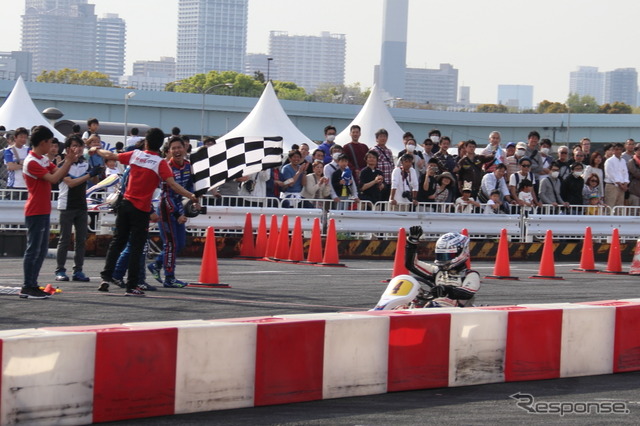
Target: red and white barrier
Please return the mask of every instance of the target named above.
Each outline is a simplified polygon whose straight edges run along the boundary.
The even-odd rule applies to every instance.
[[[640,370],[640,298],[630,300],[472,308],[334,313],[212,320],[179,321],[0,331],[0,424],[81,424],[204,411],[288,403],[398,391],[602,374]]]

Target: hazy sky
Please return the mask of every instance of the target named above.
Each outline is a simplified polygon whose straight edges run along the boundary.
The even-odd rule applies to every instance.
[[[532,2],[517,0],[409,0],[409,12],[407,66],[412,67],[438,68],[440,63],[450,63],[459,70],[459,85],[471,86],[471,102],[496,103],[498,84],[534,85],[534,103],[542,100],[565,101],[569,90],[569,73],[581,65],[596,66],[602,71],[631,67],[640,69],[640,57],[636,46],[639,35],[637,19],[640,14],[640,2],[628,0],[610,0],[606,2],[583,0],[539,0]],[[287,31],[293,35],[318,35],[322,31],[347,34],[346,84],[359,82],[365,87],[372,85],[374,64],[379,64],[383,0],[249,0],[248,53],[267,53],[269,30]],[[134,60],[157,60],[161,56],[175,56],[176,40],[177,0],[89,0],[96,5],[96,14],[117,13],[127,21],[127,74]],[[0,51],[20,50],[21,15],[24,11],[24,0],[2,0],[2,36],[0,40]]]

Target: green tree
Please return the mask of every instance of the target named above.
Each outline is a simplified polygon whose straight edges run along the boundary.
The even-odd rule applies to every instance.
[[[76,69],[65,68],[57,71],[49,71],[43,70],[36,80],[38,82],[68,84],[107,87],[114,87],[113,83],[109,79],[109,75],[93,71],[82,71],[80,72]]]
[[[311,96],[307,94],[305,90],[301,87],[297,86],[295,83],[291,82],[273,81],[274,89],[279,99],[290,100],[307,101],[311,99]]]
[[[615,102],[612,104],[607,103],[601,106],[599,112],[606,114],[631,114],[633,111],[632,107],[624,103],[619,102]]]
[[[565,104],[570,108],[571,113],[598,113],[599,109],[599,105],[597,104],[596,99],[592,96],[586,95],[582,96],[575,94],[570,94]]]
[[[568,109],[566,105],[558,102],[553,102],[545,100],[538,105],[537,110],[538,113],[567,113]]]
[[[508,107],[504,105],[498,104],[481,104],[477,106],[476,110],[477,112],[488,113],[507,113],[508,111]]]

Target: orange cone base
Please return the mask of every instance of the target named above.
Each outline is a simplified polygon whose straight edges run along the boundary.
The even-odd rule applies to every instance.
[[[488,279],[507,280],[519,280],[519,277],[509,276],[487,275],[489,276],[485,276],[484,279]]]
[[[208,288],[231,288],[231,286],[227,284],[217,283],[218,284],[208,283],[188,283],[187,287]]]
[[[324,263],[320,262],[320,263],[313,264],[314,266],[327,267],[346,267],[346,265],[345,264],[337,263]]]
[[[235,256],[235,259],[248,260],[260,260],[264,259],[262,257],[252,256]]]
[[[602,274],[620,275],[628,275],[628,272],[618,271],[611,271],[603,270],[605,271],[600,271],[597,273]]]
[[[558,280],[564,280],[564,278],[559,276],[548,276],[538,275],[534,275],[529,277],[531,279],[539,279]]]
[[[593,273],[600,272],[600,270],[595,269],[591,269],[576,268],[571,270],[571,271],[576,272]]]

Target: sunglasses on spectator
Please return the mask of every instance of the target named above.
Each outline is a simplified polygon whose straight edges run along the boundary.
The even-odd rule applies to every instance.
[[[521,167],[531,167],[531,164],[521,164]]]

